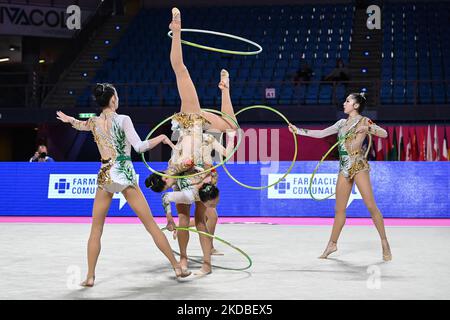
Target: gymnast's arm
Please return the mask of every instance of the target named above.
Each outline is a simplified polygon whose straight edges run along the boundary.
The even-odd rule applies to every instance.
[[[312,130],[300,128],[298,128],[294,125],[293,124],[289,124],[289,131],[294,133],[298,135],[306,136],[316,138],[323,138],[334,134],[338,134],[339,126],[342,120],[340,120],[333,125],[325,129],[321,130]]]
[[[377,125],[368,118],[366,118],[366,123],[368,127],[368,133],[378,137],[385,138],[387,138],[388,134],[386,130]]]
[[[129,143],[132,145],[136,152],[141,153],[142,153],[154,147],[154,144],[152,147],[151,140],[141,141],[141,140],[136,131],[130,117],[126,115],[123,121],[123,129],[125,133],[125,135]]]
[[[195,202],[194,194],[192,194],[192,190],[186,190],[184,191],[178,191],[168,192],[162,195],[162,201],[168,223],[167,224],[167,230],[171,231],[175,230],[171,227],[175,226],[172,214],[171,207],[171,202],[185,204],[191,204]]]
[[[166,135],[162,134],[158,136],[149,140],[150,148],[151,149],[152,149],[161,143],[169,145],[172,149],[174,149],[176,148],[174,144],[172,142]]]
[[[369,134],[383,138],[385,138],[388,136],[387,131],[377,125],[370,120],[369,118],[365,117],[364,119],[364,123],[356,129],[356,133]]]
[[[92,127],[92,118],[89,119],[85,121],[81,121],[76,119],[73,117],[67,115],[60,111],[57,111],[57,119],[65,123],[70,123],[74,129],[81,131],[91,131]]]
[[[162,134],[152,139],[144,141],[141,141],[135,129],[130,117],[126,116],[123,123],[123,128],[126,136],[128,140],[135,150],[137,152],[141,153],[146,151],[152,149],[161,143],[167,144],[173,148],[175,147],[168,137],[166,135]]]

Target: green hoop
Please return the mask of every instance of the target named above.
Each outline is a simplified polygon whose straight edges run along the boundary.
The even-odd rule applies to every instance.
[[[187,178],[197,176],[211,171],[217,168],[222,165],[230,159],[237,151],[241,143],[242,135],[239,135],[238,142],[234,149],[232,150],[231,154],[227,156],[224,160],[212,167],[200,172],[188,175],[184,175],[182,176],[178,175],[174,176],[161,173],[155,170],[149,165],[145,159],[144,153],[141,153],[142,160],[148,169],[152,172],[158,175],[163,177],[176,179],[183,178]],[[239,131],[240,127],[237,121],[229,115],[221,111],[216,110],[212,109],[201,109],[207,111],[214,113],[223,115],[227,117],[238,127],[235,129]],[[145,139],[148,140],[158,128],[159,128],[174,117],[174,114],[159,123],[152,129]]]
[[[191,228],[179,227],[174,228],[177,230],[185,231],[194,232],[198,234],[203,235],[208,237],[219,241],[232,248],[242,254],[248,261],[248,266],[241,268],[232,268],[224,267],[212,264],[210,265],[213,267],[225,270],[239,271],[243,271],[249,269],[252,265],[253,263],[249,255],[246,253],[241,249],[235,246],[229,242],[217,236],[204,232]],[[203,262],[199,260],[188,258],[191,261],[202,264]],[[160,230],[164,231],[168,229],[164,227]],[[179,253],[173,250],[174,254],[180,255]]]
[[[330,198],[336,194],[336,192],[324,198],[318,199],[320,198],[315,198],[315,197],[312,193],[312,185],[313,179],[318,169],[325,159],[338,145],[344,141],[351,135],[357,134],[352,131],[349,131],[345,136],[341,138],[326,152],[322,158],[318,163],[313,171],[312,175],[311,176],[308,191],[312,199],[318,201],[326,200]],[[369,137],[369,145],[365,155],[365,158],[367,158],[369,152],[372,144],[372,135],[368,133]]]
[[[259,50],[249,52],[243,51],[236,51],[228,50],[212,47],[202,45],[191,42],[185,40],[181,40],[181,43],[198,48],[206,50],[229,54],[240,55],[256,55],[262,52],[262,47],[257,43],[242,37],[240,37],[233,35],[214,31],[197,29],[181,29],[181,32],[186,32],[203,33],[216,35],[220,36],[234,39],[245,42],[254,46]],[[172,31],[169,31],[167,35],[172,39]]]
[[[254,190],[261,190],[270,188],[277,184],[285,178],[292,170],[296,162],[297,155],[298,151],[298,144],[296,134],[292,133],[294,141],[295,149],[293,159],[290,166],[284,175],[279,179],[275,182],[269,185],[265,186],[256,186],[258,187],[248,185],[243,183],[238,180],[233,176],[231,174],[226,167],[225,163],[223,164],[223,168],[230,178],[239,185],[246,188]],[[265,109],[273,112],[277,114],[289,125],[290,123],[286,117],[282,113],[275,109],[271,107],[262,105],[254,105],[242,109],[237,112],[236,116],[241,113],[248,110],[255,109]]]

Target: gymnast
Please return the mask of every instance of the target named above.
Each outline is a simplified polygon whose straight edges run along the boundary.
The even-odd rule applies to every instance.
[[[346,99],[343,105],[344,111],[348,115],[347,119],[342,119],[338,121],[332,126],[323,130],[316,130],[300,129],[291,123],[288,130],[299,135],[317,138],[323,138],[334,134],[338,134],[338,138],[343,140],[338,146],[339,150],[340,164],[339,173],[336,188],[336,195],[335,218],[330,239],[324,252],[319,258],[326,259],[329,255],[337,250],[337,242],[346,219],[346,209],[349,197],[355,182],[369,211],[373,221],[381,239],[382,251],[382,257],[384,261],[388,261],[392,260],[392,256],[389,244],[387,238],[382,214],[376,204],[371,185],[369,172],[370,168],[362,147],[364,140],[368,134],[377,136],[383,138],[387,138],[387,132],[383,129],[374,123],[368,118],[361,115],[366,103],[366,96],[362,93],[352,93]],[[347,135],[347,139],[343,139]]]
[[[171,176],[182,174],[191,175],[195,172],[208,169],[212,166],[211,151],[213,149],[226,156],[229,149],[225,150],[215,138],[202,131],[223,132],[233,135],[237,128],[237,120],[235,116],[229,89],[229,73],[225,70],[221,70],[219,86],[222,96],[221,112],[234,119],[232,121],[223,115],[221,117],[210,112],[206,112],[201,110],[196,90],[183,60],[181,41],[181,12],[176,8],[172,8],[172,21],[169,26],[173,33],[170,57],[171,64],[176,76],[177,87],[181,100],[181,111],[173,116],[174,126],[179,128],[180,135],[168,168],[164,173]],[[154,173],[146,179],[146,186],[157,192],[161,192],[175,186],[175,192],[163,195],[163,200],[166,211],[170,208],[170,200],[177,203],[180,227],[188,227],[190,220],[189,210],[192,203],[196,202],[195,223],[197,230],[208,233],[206,213],[208,207],[215,208],[219,199],[219,192],[216,186],[217,182],[217,173],[213,171],[208,174],[203,174],[189,178],[177,179],[162,176]],[[199,274],[204,275],[211,273],[211,239],[200,234],[200,241],[203,253],[203,264]],[[185,250],[189,236],[186,231],[178,231],[178,238],[181,254],[181,264],[183,271],[187,272],[187,257]],[[229,137],[228,146],[234,141],[234,137]],[[178,196],[187,196],[181,201]],[[170,222],[168,227],[172,229]]]
[[[61,112],[57,111],[57,118],[65,123],[70,123],[73,128],[82,131],[91,131],[101,156],[101,165],[97,181],[98,186],[94,201],[92,214],[93,218],[87,251],[88,257],[88,271],[86,280],[80,285],[90,287],[94,286],[96,265],[101,249],[101,240],[105,219],[115,192],[121,192],[133,210],[138,216],[158,247],[168,259],[175,271],[177,277],[184,277],[189,276],[189,272],[183,271],[173,254],[172,250],[166,238],[154,220],[149,206],[138,184],[137,179],[130,156],[131,146],[138,152],[142,153],[160,143],[171,143],[167,136],[162,135],[148,141],[141,141],[129,116],[117,114],[119,99],[116,89],[110,84],[97,84],[94,94],[96,103],[102,108],[101,114],[84,121],[80,121]]]

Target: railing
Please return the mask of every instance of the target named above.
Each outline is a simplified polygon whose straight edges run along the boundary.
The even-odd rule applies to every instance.
[[[429,104],[445,104],[450,106],[450,80],[431,80],[427,81],[407,80],[389,80],[387,81],[373,81],[357,82],[347,81],[338,83],[334,82],[313,81],[309,82],[277,81],[263,81],[259,82],[237,81],[231,81],[231,92],[232,100],[235,105],[263,104],[278,105],[332,105],[341,106],[350,91],[361,91],[364,87],[368,94],[368,109],[381,105],[406,105],[411,106]],[[149,82],[149,83],[114,83],[118,92],[121,106],[127,107],[166,106],[178,106],[180,102],[176,83]],[[52,85],[0,85],[0,107],[40,107],[44,98]],[[90,95],[93,86],[87,87],[83,85],[67,88],[67,97],[74,96],[66,102],[62,102],[58,107],[91,106],[95,105]],[[194,81],[199,99],[202,106],[217,106],[221,100],[221,95],[216,82],[198,82]],[[393,92],[388,95],[380,90],[392,88]],[[85,94],[89,92],[89,97]]]

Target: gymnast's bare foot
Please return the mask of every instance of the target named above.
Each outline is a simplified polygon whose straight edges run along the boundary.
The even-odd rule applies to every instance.
[[[83,281],[80,285],[80,286],[87,287],[93,287],[94,285],[95,279],[95,275],[91,276],[88,275],[85,281]]]
[[[227,70],[223,69],[222,68],[220,75],[220,81],[218,85],[218,86],[221,90],[228,89],[229,89],[229,74]]]
[[[172,10],[172,21],[169,26],[169,29],[173,31],[179,31],[181,28],[181,15],[179,9],[178,10],[175,6]]]
[[[392,255],[389,244],[387,240],[388,239],[383,239],[382,242],[382,247],[383,253],[382,253],[384,262],[385,261],[391,261],[392,259]]]
[[[337,243],[333,241],[330,241],[327,246],[324,252],[319,258],[320,259],[326,259],[328,256],[329,255],[334,252],[337,251]]]
[[[211,264],[207,262],[204,262],[201,268],[201,269],[194,273],[194,276],[198,277],[202,277],[212,273],[211,266]]]
[[[185,269],[179,265],[178,266],[174,268],[175,273],[177,278],[184,278],[189,276],[190,274],[191,276],[191,272],[186,269]]]
[[[217,248],[212,248],[211,251],[211,255],[223,256],[224,254],[216,249]]]

